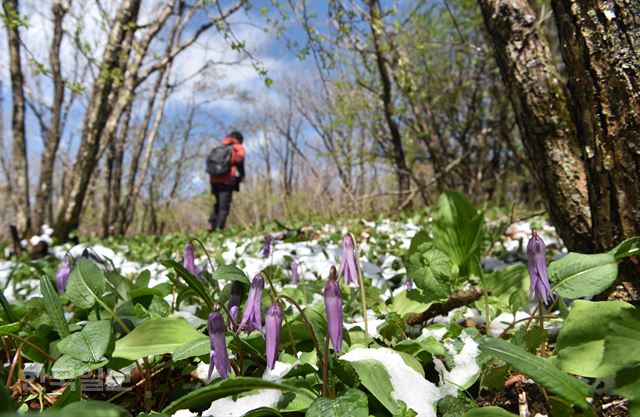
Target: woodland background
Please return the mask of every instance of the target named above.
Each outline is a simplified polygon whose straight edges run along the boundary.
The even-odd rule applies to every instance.
[[[319,216],[389,214],[432,203],[442,190],[459,189],[477,204],[511,210],[544,208],[569,250],[591,252],[609,249],[624,238],[640,234],[640,4],[634,0],[598,1],[456,0],[399,2],[375,0],[280,2],[153,0],[68,1],[2,0],[0,118],[0,238],[9,239],[9,224],[15,224],[19,238],[39,234],[44,223],[52,226],[57,240],[204,229],[211,204],[203,162],[208,149],[231,129],[242,130],[248,150],[248,179],[234,198],[231,222],[245,226],[274,218],[288,224]],[[233,80],[241,73],[258,81],[248,89]],[[220,102],[236,103],[233,118],[219,108]],[[275,61],[272,51],[298,59]]]

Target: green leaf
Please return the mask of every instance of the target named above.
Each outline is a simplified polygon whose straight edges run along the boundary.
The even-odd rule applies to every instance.
[[[54,409],[60,409],[70,404],[81,400],[81,383],[79,377],[70,382],[51,408]]]
[[[388,374],[383,365],[379,361],[368,359],[350,362],[351,366],[355,369],[362,384],[386,409],[394,415],[400,412],[400,407],[395,399],[391,395],[393,388]]]
[[[206,336],[192,328],[183,318],[172,317],[170,318],[158,318],[145,321],[124,337],[116,341],[115,349],[111,357],[132,360],[136,360],[144,357],[174,352],[180,346],[190,341],[198,339],[206,339]]]
[[[343,394],[334,400],[324,397],[317,398],[309,407],[305,415],[307,417],[368,417],[368,402],[366,394],[359,390],[353,388],[348,390]]]
[[[58,294],[50,280],[45,276],[40,277],[40,286],[44,301],[45,308],[53,324],[53,326],[60,338],[64,338],[70,334],[67,322],[64,316],[63,307]]]
[[[446,191],[439,198],[433,225],[433,240],[437,248],[447,254],[453,264],[457,266],[463,276],[472,273],[476,273],[479,266],[475,264],[474,258],[479,258],[480,245],[482,237],[484,218],[483,213],[479,211],[462,195],[454,191]]]
[[[76,359],[69,355],[62,355],[53,365],[51,370],[54,378],[59,379],[72,379],[98,368],[105,366],[109,362],[107,360],[96,362],[83,362]]]
[[[220,265],[213,274],[212,277],[213,280],[217,280],[238,281],[246,285],[250,285],[250,281],[246,275],[241,269],[234,265]]]
[[[621,311],[619,315],[610,322],[608,327],[608,331],[605,338],[605,343],[603,361],[603,366],[608,366],[616,370],[618,370],[640,364],[640,311],[636,308],[630,308]]]
[[[102,321],[88,322],[82,330],[69,335],[60,341],[57,346],[62,353],[84,362],[98,362],[102,360],[109,344],[111,333],[111,323],[107,319]]]
[[[427,310],[432,304],[438,300],[428,293],[425,293],[420,290],[407,290],[401,292],[393,298],[393,302],[390,307],[390,311],[395,312],[402,317],[414,313],[420,313]]]
[[[551,290],[561,297],[568,298],[577,298],[596,295],[600,293],[610,286],[616,280],[618,273],[618,266],[615,258],[611,253],[594,254],[590,255],[577,253],[569,253],[568,255],[550,264],[548,269],[550,282],[556,283]]]
[[[206,302],[209,307],[213,307],[213,300],[202,282],[196,277],[188,271],[180,264],[172,260],[166,260],[162,262],[163,266],[174,269],[178,276],[184,279],[187,285],[192,289]]]
[[[307,389],[289,385],[281,384],[257,378],[249,377],[238,377],[238,378],[222,380],[191,392],[174,401],[162,410],[163,413],[170,415],[181,409],[194,408],[204,406],[208,406],[215,400],[253,390],[260,389],[272,389],[284,392],[289,392],[308,397],[312,399],[317,396]]]
[[[576,379],[570,376],[543,359],[527,352],[521,348],[499,339],[484,339],[479,346],[480,350],[506,362],[520,372],[528,376],[538,383],[544,386],[550,391],[562,397],[583,409],[587,409],[591,406],[585,401],[585,397],[591,395],[591,391],[589,387]]]
[[[13,333],[14,333],[19,330],[21,326],[20,322],[14,322],[16,323],[12,323],[1,325],[0,326],[0,335],[7,335]]]
[[[451,263],[447,255],[443,252],[434,248],[429,242],[421,245],[418,251],[410,256],[406,265],[408,278],[414,281],[415,286],[429,294],[433,294],[434,298],[441,298],[446,299],[450,291],[449,278],[451,274]]]
[[[630,400],[630,405],[629,407],[631,416],[638,416],[636,413],[640,411],[640,365],[634,367],[623,369],[616,375],[614,393],[625,397]]]
[[[582,300],[575,300],[559,334],[555,350],[557,354],[559,367],[569,373],[590,377],[604,377],[615,373],[616,367],[610,364],[602,364],[605,351],[605,338],[609,333],[609,323],[615,322],[621,312],[628,309],[633,309],[633,306],[621,301],[614,301],[594,302]]]
[[[63,408],[60,414],[66,417],[84,417],[88,416],[95,417],[127,417],[131,415],[127,411],[120,407],[106,402],[98,401],[82,401],[78,402],[75,402]]]
[[[634,237],[625,240],[609,252],[608,253],[613,255],[617,261],[632,256],[636,256],[640,255],[640,237]]]
[[[69,278],[66,290],[66,294],[73,304],[82,309],[90,309],[94,304],[96,299],[100,298],[104,292],[106,287],[103,271],[98,268],[94,263],[87,259],[81,258],[77,262],[75,267]]]
[[[176,348],[172,355],[172,359],[174,362],[189,358],[198,356],[207,355],[210,353],[210,344],[207,338],[192,340]]]
[[[518,416],[507,411],[499,407],[491,406],[489,407],[475,408],[467,411],[462,417],[516,417]]]

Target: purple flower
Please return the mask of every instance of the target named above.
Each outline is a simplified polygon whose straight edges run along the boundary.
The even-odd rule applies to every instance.
[[[414,289],[414,284],[413,280],[408,280],[405,285],[407,290],[411,290]]]
[[[344,280],[347,285],[351,283],[358,287],[358,269],[355,251],[355,244],[350,234],[344,237],[342,244],[342,250],[340,270],[340,276],[344,276]]]
[[[223,316],[218,312],[214,311],[209,314],[207,325],[210,341],[211,354],[210,355],[210,362],[208,374],[208,378],[210,378],[215,366],[222,379],[226,379],[228,375],[231,371],[231,367],[226,346],[225,331],[225,324]]]
[[[299,277],[298,272],[298,264],[296,260],[292,260],[291,263],[291,284],[293,285],[297,285]]]
[[[527,244],[528,270],[530,277],[530,302],[535,293],[537,299],[546,304],[549,300],[553,299],[548,279],[547,270],[547,266],[545,256],[545,245],[543,240],[533,230],[532,237]]]
[[[264,288],[264,280],[260,273],[254,277],[251,285],[243,314],[242,319],[237,330],[245,329],[249,335],[255,328],[263,335],[261,315],[261,310],[262,292]]]
[[[238,311],[240,303],[244,288],[242,284],[238,281],[233,281],[230,292],[230,295],[228,305],[228,309],[231,316],[234,324],[237,324],[237,319]]]
[[[70,275],[72,271],[71,258],[67,253],[63,259],[59,267],[56,272],[56,281],[57,287],[60,293],[64,293],[66,289],[67,283]]]
[[[329,280],[324,289],[324,296],[327,320],[327,328],[328,336],[332,343],[335,352],[340,352],[343,338],[343,316],[341,294],[339,286],[336,279],[335,267],[332,266]]]
[[[195,265],[195,248],[193,244],[189,241],[184,247],[184,253],[183,266],[192,274],[197,276],[197,269]]]
[[[270,256],[271,250],[272,236],[267,234],[264,238],[262,250],[261,251],[264,258],[268,258]]]
[[[280,336],[282,321],[282,314],[280,306],[276,303],[271,306],[266,310],[265,321],[266,345],[266,355],[267,367],[273,370],[278,353],[280,342]]]

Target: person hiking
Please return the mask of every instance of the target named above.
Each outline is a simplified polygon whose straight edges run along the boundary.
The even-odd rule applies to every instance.
[[[232,195],[234,191],[239,191],[239,187],[245,176],[244,164],[244,160],[246,153],[243,144],[243,135],[237,131],[233,131],[226,136],[221,142],[221,144],[214,147],[207,158],[207,171],[210,176],[211,191],[215,196],[216,200],[213,209],[209,218],[209,232],[224,229],[229,212],[232,199]]]

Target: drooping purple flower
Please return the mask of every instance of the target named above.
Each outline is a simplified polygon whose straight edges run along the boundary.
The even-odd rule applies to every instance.
[[[327,320],[327,328],[328,336],[332,343],[335,352],[340,352],[341,350],[343,335],[343,316],[341,294],[340,288],[337,282],[335,267],[332,265],[329,279],[324,290],[324,297]]]
[[[280,336],[282,321],[282,312],[280,307],[277,302],[266,310],[265,321],[266,345],[266,360],[268,369],[273,369],[278,355],[280,340]]]
[[[291,284],[293,285],[297,285],[299,277],[298,272],[298,264],[296,260],[292,260],[291,263]]]
[[[208,378],[210,378],[214,368],[216,368],[222,379],[226,379],[231,371],[231,367],[226,345],[225,332],[225,324],[223,316],[218,312],[214,311],[209,314],[207,325],[210,341],[210,346],[211,350],[210,357],[210,362],[208,374]]]
[[[268,258],[269,257],[271,252],[272,236],[267,234],[264,238],[263,245],[261,251],[264,258]]]
[[[530,277],[530,295],[529,300],[531,301],[535,293],[536,298],[546,304],[549,300],[553,299],[548,279],[545,252],[546,248],[543,239],[539,237],[535,231],[532,231],[532,237],[527,244],[528,270]]]
[[[195,248],[193,244],[189,241],[184,247],[184,253],[183,264],[184,268],[188,270],[192,275],[197,275],[197,269],[195,263]]]
[[[407,290],[412,290],[414,288],[414,284],[413,280],[408,280],[405,285]]]
[[[263,336],[261,313],[261,308],[262,294],[264,287],[264,280],[261,274],[257,274],[254,278],[251,285],[242,318],[238,328],[238,331],[242,329],[246,330],[248,334],[257,329]]]
[[[238,311],[244,289],[243,285],[238,281],[233,281],[230,292],[230,295],[228,303],[228,309],[234,323],[236,324],[238,323],[237,319]]]
[[[64,293],[66,289],[67,283],[72,270],[71,258],[69,254],[66,254],[63,259],[59,267],[56,272],[56,281],[57,287],[60,293]]]
[[[358,269],[354,241],[350,234],[343,238],[342,245],[342,250],[340,270],[340,276],[344,277],[345,284],[350,284],[352,283],[358,286]]]

